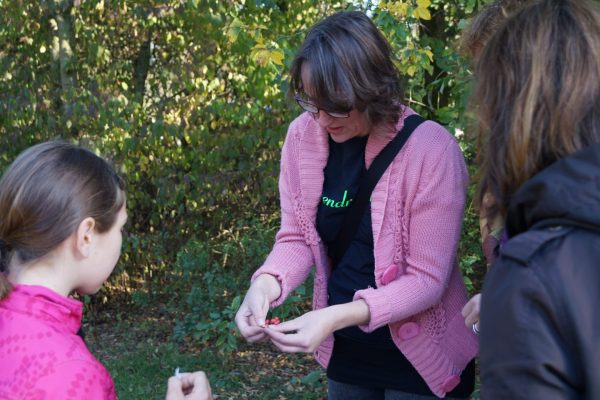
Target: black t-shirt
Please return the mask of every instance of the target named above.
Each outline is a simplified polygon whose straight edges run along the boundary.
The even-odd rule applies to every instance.
[[[370,333],[366,333],[357,327],[353,326],[334,332],[335,338],[333,353],[327,371],[327,376],[335,381],[370,387],[394,389],[418,394],[433,395],[423,379],[392,341],[388,326],[382,327]],[[337,236],[347,210],[358,191],[361,174],[365,171],[365,149],[368,136],[354,138],[342,143],[337,143],[329,139],[330,150],[328,162],[324,171],[325,176],[322,195],[317,214],[317,231],[327,246],[334,241]],[[356,291],[370,287],[376,287],[374,272],[373,238],[370,207],[367,207],[362,217],[356,235],[328,281],[328,305],[341,304],[351,302]],[[472,392],[474,377],[474,369],[471,364],[464,373],[460,385],[450,394],[465,398]],[[472,379],[466,379],[468,370],[472,370]]]
[[[330,153],[327,165],[325,169],[325,178],[322,197],[317,211],[317,229],[325,244],[331,244],[337,236],[349,205],[358,191],[361,174],[365,171],[364,154],[367,140],[367,136],[354,138],[342,143],[337,143],[330,139]],[[373,237],[372,232],[370,206],[368,206],[362,216],[356,235],[328,281],[328,301],[329,305],[341,304],[351,302],[356,291],[370,287],[376,287],[374,272]],[[380,328],[369,334],[354,326],[337,331],[335,335],[340,335],[362,342],[371,346],[389,349],[397,348],[392,340],[387,326]]]

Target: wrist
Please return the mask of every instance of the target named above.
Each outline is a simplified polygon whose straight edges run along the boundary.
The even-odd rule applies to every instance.
[[[276,277],[270,274],[264,274],[259,275],[254,281],[253,285],[259,290],[263,291],[271,302],[277,299],[281,296],[281,286],[279,282]]]
[[[328,311],[333,327],[332,331],[334,331],[348,327],[360,325],[368,323],[370,319],[370,312],[367,303],[362,299],[354,301],[348,303],[340,304],[328,307]]]

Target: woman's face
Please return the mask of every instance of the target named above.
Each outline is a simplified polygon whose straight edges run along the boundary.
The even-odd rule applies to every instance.
[[[323,110],[319,110],[318,114],[313,114],[319,126],[329,133],[333,141],[339,144],[355,137],[364,136],[369,134],[370,128],[365,113],[352,108],[347,118],[341,118],[333,117]],[[301,73],[303,89],[306,95],[312,99],[312,103],[317,104],[318,100],[311,97],[311,92],[309,74],[308,68],[303,64]]]

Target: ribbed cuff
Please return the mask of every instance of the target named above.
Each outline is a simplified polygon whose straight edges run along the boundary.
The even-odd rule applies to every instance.
[[[358,325],[360,329],[368,333],[389,323],[392,315],[391,310],[389,305],[390,303],[386,296],[379,290],[372,288],[361,290],[356,292],[353,298],[354,301],[362,299],[367,303],[370,314],[370,320],[368,324]]]

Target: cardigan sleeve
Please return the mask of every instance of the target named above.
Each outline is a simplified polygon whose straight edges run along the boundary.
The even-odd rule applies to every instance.
[[[405,224],[407,249],[404,255],[404,262],[397,277],[387,285],[361,290],[355,293],[354,300],[363,299],[367,302],[371,316],[369,323],[359,327],[364,330],[370,332],[382,326],[411,317],[439,303],[448,286],[453,268],[457,268],[456,263],[456,253],[459,240],[464,209],[468,176],[463,155],[455,139],[441,126],[432,122],[426,122],[414,134],[417,139],[406,154],[408,167],[398,201],[407,203],[401,206],[404,217],[394,223]],[[390,185],[399,184],[391,181]]]
[[[290,124],[282,151],[279,184],[281,212],[281,225],[275,239],[275,243],[265,262],[252,276],[252,282],[260,274],[269,274],[274,276],[281,285],[281,296],[272,303],[272,307],[280,305],[290,293],[306,279],[314,262],[313,253],[305,238],[301,224],[308,221],[300,221],[298,213],[302,203],[298,169],[298,141],[301,134],[300,130],[301,121],[297,119]]]

